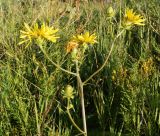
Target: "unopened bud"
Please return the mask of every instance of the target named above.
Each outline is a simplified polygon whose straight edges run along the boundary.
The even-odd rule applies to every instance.
[[[115,16],[115,12],[114,9],[110,6],[107,11],[109,17],[111,17],[111,18]]]

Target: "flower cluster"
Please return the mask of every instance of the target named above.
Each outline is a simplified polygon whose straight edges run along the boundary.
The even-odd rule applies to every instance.
[[[74,59],[78,59],[82,57],[84,55],[82,55],[88,47],[88,45],[92,45],[96,43],[97,43],[96,38],[97,38],[95,34],[96,33],[90,34],[88,31],[82,34],[74,35],[72,39],[70,40],[72,41],[69,41],[66,47],[66,49],[67,53],[71,53],[72,58]]]
[[[24,23],[24,30],[21,30],[20,32],[20,36],[21,42],[20,40],[19,45],[26,43],[28,43],[29,46],[32,41],[37,41],[38,45],[42,45],[45,39],[46,40],[55,43],[59,37],[55,34],[58,32],[58,29],[54,29],[54,28],[49,26],[44,23],[42,25],[38,25],[38,23],[36,23],[32,26],[27,25],[29,24]],[[67,42],[66,51],[67,53],[71,53],[72,58],[77,59],[80,55],[82,59],[82,57],[85,51],[89,46],[94,44],[97,43],[97,37],[95,33],[89,34],[91,33],[87,31],[85,32],[80,34],[74,35],[68,43]],[[144,17],[134,12],[133,9],[129,9],[127,8],[125,12],[125,14],[122,21],[122,25],[124,29],[130,29],[130,28],[135,25],[140,26],[146,25],[144,23],[145,20]],[[108,16],[112,18],[113,17],[115,16],[115,10],[111,7],[109,7],[107,12]]]
[[[31,28],[28,24],[24,23],[24,30],[21,30],[20,33],[21,33],[20,36],[21,42],[20,40],[19,45],[26,43],[30,44],[34,39],[41,41],[47,40],[52,42],[55,43],[59,37],[55,35],[58,31],[58,29],[55,29],[52,27],[47,26],[44,22],[40,27],[38,24],[39,23],[34,24]],[[87,31],[87,32],[73,36],[72,40],[67,44],[67,53],[69,53],[73,51],[73,50],[79,46],[84,45],[84,46],[97,43],[96,37],[97,39],[97,37],[95,33],[91,34]],[[123,18],[123,25],[122,23],[123,28],[127,29],[131,29],[130,28],[135,25],[140,26],[146,25],[144,23],[145,20],[144,17],[140,15],[135,13],[133,10],[134,9],[129,9],[127,8],[125,12],[125,14]],[[115,16],[115,12],[113,8],[111,7],[109,7],[107,13],[109,17],[111,17]]]

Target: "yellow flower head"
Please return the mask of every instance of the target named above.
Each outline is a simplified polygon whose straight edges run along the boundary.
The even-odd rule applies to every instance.
[[[93,44],[97,42],[96,39],[97,38],[95,34],[95,33],[91,35],[90,36],[89,32],[85,32],[84,34],[76,35],[78,36],[73,36],[73,41],[75,41],[81,44]]]
[[[133,9],[126,9],[125,15],[124,16],[123,25],[125,28],[129,28],[133,26],[133,25],[144,26],[145,25],[144,22],[145,21],[144,17],[140,15],[135,13],[134,11],[133,13]]]
[[[55,33],[58,32],[58,29],[55,29],[52,27],[47,26],[44,22],[41,26],[40,28],[37,23],[32,27],[29,27],[29,25],[25,23],[24,22],[25,30],[21,30],[20,33],[21,33],[20,35],[20,39],[22,39],[22,41],[18,44],[20,45],[26,42],[29,42],[30,43],[33,39],[40,40],[38,39],[43,40],[47,40],[52,42],[55,43],[59,37],[56,36]]]

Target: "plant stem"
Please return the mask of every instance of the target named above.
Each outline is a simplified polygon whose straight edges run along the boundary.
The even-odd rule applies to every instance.
[[[68,108],[69,106],[69,99],[68,101],[67,104],[68,102],[67,107],[67,113],[72,123],[80,132],[84,134],[85,132],[82,131],[77,125],[74,121],[72,117]]]
[[[53,61],[51,59],[47,54],[44,49],[40,46],[41,50],[50,62],[56,67],[64,72],[65,72],[72,75],[77,76],[76,73],[69,71],[63,68],[57,64]]]
[[[80,77],[78,63],[78,61],[76,61],[76,70],[77,78],[78,88],[80,91],[79,90],[80,95],[82,110],[83,125],[84,132],[85,134],[83,135],[87,136],[87,129],[86,120],[85,109],[84,96],[83,89],[83,85],[82,81]]]
[[[40,136],[41,136],[41,130],[40,127],[41,129],[41,124],[39,123],[38,112],[36,104],[36,101],[35,103],[35,107],[34,107],[36,119],[37,131],[37,135]]]
[[[107,56],[106,57],[105,61],[104,62],[100,68],[91,75],[90,76],[90,77],[85,80],[82,84],[85,85],[91,78],[92,80],[92,77],[99,73],[105,66],[107,63],[110,57],[113,50],[115,44],[114,44],[117,38],[123,33],[124,29],[121,31],[120,31],[114,39],[113,44],[112,42],[111,48]]]

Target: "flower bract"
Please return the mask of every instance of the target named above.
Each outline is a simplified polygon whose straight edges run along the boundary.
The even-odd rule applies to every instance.
[[[74,49],[78,47],[78,43],[74,41],[69,41],[71,42],[68,42],[66,49],[67,53],[69,53],[73,51]]]
[[[71,85],[67,85],[63,91],[62,94],[63,94],[63,98],[72,99],[74,98],[74,94],[75,94],[73,87]]]

